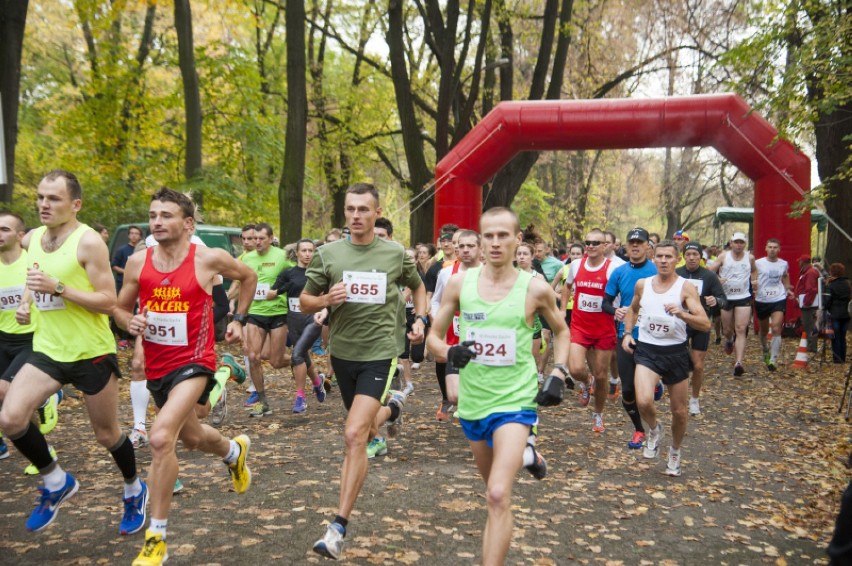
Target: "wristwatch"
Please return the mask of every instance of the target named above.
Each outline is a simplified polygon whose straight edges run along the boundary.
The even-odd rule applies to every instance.
[[[62,282],[57,280],[54,295],[61,295],[65,292],[65,287],[63,283]]]
[[[246,314],[244,314],[237,313],[233,315],[233,320],[239,323],[244,326],[247,323],[248,317]]]
[[[429,317],[425,315],[421,315],[417,317],[422,323],[423,321],[424,326],[429,326],[430,322]]]

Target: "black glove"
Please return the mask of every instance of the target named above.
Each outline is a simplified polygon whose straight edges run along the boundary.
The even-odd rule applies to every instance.
[[[448,349],[447,356],[448,363],[457,368],[464,368],[476,355],[475,351],[471,347],[476,343],[473,341],[466,341],[456,345],[452,346]]]
[[[536,396],[535,401],[538,405],[545,406],[553,406],[558,405],[562,402],[564,395],[565,384],[562,379],[554,375],[550,375],[546,380],[542,388]]]

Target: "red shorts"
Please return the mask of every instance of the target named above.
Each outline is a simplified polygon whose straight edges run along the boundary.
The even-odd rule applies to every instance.
[[[571,333],[570,340],[572,344],[577,344],[586,349],[607,350],[616,350],[617,339],[613,327],[613,333],[600,336],[588,336],[577,329],[572,328]]]

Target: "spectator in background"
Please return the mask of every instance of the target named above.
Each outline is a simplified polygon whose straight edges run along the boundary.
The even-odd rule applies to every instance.
[[[93,224],[92,228],[98,233],[107,245],[109,245],[110,234],[107,228],[101,224]]]
[[[114,274],[117,293],[121,288],[123,283],[124,269],[128,259],[135,251],[137,245],[142,239],[143,234],[141,229],[137,226],[130,226],[128,229],[128,243],[120,247],[113,258],[111,263],[111,267]]]
[[[845,275],[845,266],[841,263],[832,263],[829,267],[829,274],[827,288],[825,295],[825,310],[831,315],[831,322],[834,333],[832,344],[833,363],[846,363],[846,335],[850,321],[849,303],[852,290],[849,280]]]
[[[817,309],[819,305],[818,289],[819,271],[811,263],[810,255],[804,254],[798,258],[800,273],[794,292],[802,313],[801,321],[803,331],[807,334],[808,352],[817,353],[817,337],[814,331]]]

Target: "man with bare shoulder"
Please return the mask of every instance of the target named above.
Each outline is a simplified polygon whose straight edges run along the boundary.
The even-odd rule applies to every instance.
[[[82,189],[76,176],[64,170],[53,170],[43,178],[37,189],[37,208],[42,225],[25,236],[21,245],[28,250],[25,292],[15,314],[19,324],[30,324],[33,308],[37,309],[39,318],[33,337],[33,353],[11,383],[0,412],[0,428],[22,454],[36,467],[44,482],[39,502],[27,521],[27,530],[40,531],[54,521],[60,506],[77,492],[79,484],[73,475],[63,470],[51,454],[44,436],[29,420],[33,411],[66,384],[72,384],[82,392],[91,424],[98,442],[109,450],[124,479],[124,513],[119,529],[121,534],[134,534],[144,525],[148,488],[137,476],[135,455],[131,442],[121,431],[118,420],[118,380],[120,373],[115,353],[116,347],[108,318],[117,302],[107,247],[100,235],[76,218],[82,204]]]
[[[430,351],[460,369],[460,376],[457,414],[487,491],[488,518],[483,532],[482,565],[503,564],[510,545],[513,528],[511,497],[515,477],[520,467],[526,467],[538,480],[546,476],[546,463],[534,448],[538,421],[536,404],[555,405],[562,401],[567,375],[568,340],[566,324],[556,304],[554,293],[546,282],[514,267],[513,260],[522,238],[518,217],[508,208],[491,208],[481,216],[480,227],[485,264],[452,276],[447,284],[427,342]],[[546,319],[554,333],[555,367],[561,376],[551,375],[539,392],[536,363],[532,353],[533,321],[537,313]],[[461,344],[449,346],[444,338],[456,310],[459,314]]]
[[[414,263],[399,243],[376,237],[374,230],[376,221],[381,215],[378,192],[372,184],[356,183],[346,190],[344,212],[350,232],[349,237],[321,246],[316,252],[307,270],[307,282],[300,296],[302,313],[314,313],[326,308],[330,310],[330,358],[344,405],[348,411],[345,427],[345,454],[341,474],[338,513],[328,526],[325,535],[314,544],[313,550],[319,554],[336,560],[341,554],[350,515],[365,479],[368,465],[367,444],[378,414],[386,402],[398,357],[404,350],[404,327],[400,324],[405,308],[401,288],[406,286],[413,291],[415,319],[409,337],[412,343],[422,343],[426,316],[426,292]],[[398,411],[399,405],[389,404],[391,412]],[[391,422],[399,416],[390,414]]]
[[[125,267],[124,282],[114,315],[117,324],[135,336],[143,335],[147,385],[159,410],[149,436],[152,458],[148,481],[151,497],[151,518],[142,550],[133,566],[159,565],[167,559],[166,531],[173,490],[178,473],[176,445],[179,438],[186,449],[195,449],[221,457],[227,465],[236,493],[244,493],[251,485],[251,473],[246,463],[250,442],[248,436],[240,435],[231,440],[224,437],[214,428],[199,421],[194,410],[196,405],[205,405],[215,382],[213,377],[216,371],[215,336],[211,292],[220,275],[241,282],[240,309],[227,329],[226,339],[238,342],[258,277],[251,268],[233,258],[223,250],[196,245],[188,239],[194,228],[195,206],[187,195],[163,187],[153,196],[149,209],[149,228],[158,245],[131,256]],[[141,311],[134,316],[133,308],[138,297]]]
[[[703,333],[710,331],[710,321],[703,307],[696,288],[674,272],[681,253],[673,240],[664,240],[656,246],[654,259],[658,274],[637,282],[632,302],[625,318],[625,328],[622,346],[628,353],[632,353],[636,364],[635,377],[636,400],[641,417],[649,426],[643,455],[650,460],[658,455],[662,432],[654,404],[654,390],[660,380],[668,387],[672,417],[672,443],[668,456],[666,475],[681,476],[681,449],[688,419],[687,408],[688,380],[691,367],[688,345],[688,327]],[[638,343],[633,337],[632,332],[638,321],[639,330]]]

